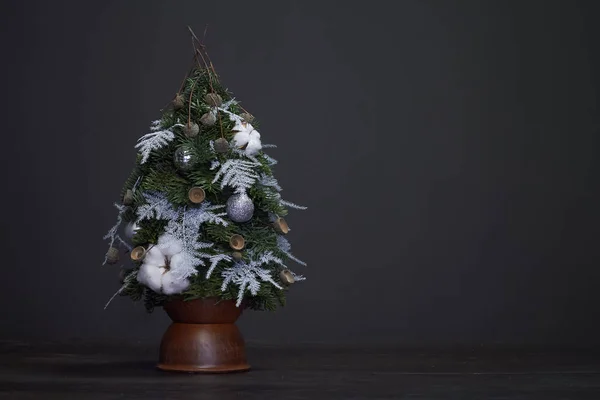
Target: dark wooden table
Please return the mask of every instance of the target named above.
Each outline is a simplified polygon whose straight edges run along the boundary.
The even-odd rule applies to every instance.
[[[497,399],[579,399],[600,400],[600,351],[588,350],[482,348],[444,349],[424,349],[388,347],[371,348],[314,346],[276,347],[248,345],[248,357],[254,369],[248,373],[229,375],[196,375],[164,373],[155,369],[156,348],[151,345],[91,345],[73,343],[69,345],[29,345],[21,343],[5,343],[0,346],[0,399],[71,399],[84,400],[107,399],[217,399],[221,400],[238,399],[252,400],[285,399],[428,399],[474,399],[478,400]]]

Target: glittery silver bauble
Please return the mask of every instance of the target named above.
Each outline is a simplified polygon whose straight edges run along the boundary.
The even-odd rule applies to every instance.
[[[139,232],[140,228],[135,222],[131,223],[128,223],[125,228],[124,232],[126,237],[130,239],[133,238],[134,235]]]
[[[193,137],[197,136],[200,130],[200,129],[199,125],[193,122],[189,123],[187,123],[184,128],[184,134],[188,137]]]
[[[254,205],[252,201],[248,195],[244,193],[235,194],[230,197],[227,202],[227,206],[226,211],[229,218],[235,222],[240,222],[240,223],[249,221],[252,218],[254,210]]]
[[[186,147],[179,147],[174,154],[174,163],[177,168],[182,171],[188,171],[192,169],[196,163],[197,159],[195,155],[191,149]]]

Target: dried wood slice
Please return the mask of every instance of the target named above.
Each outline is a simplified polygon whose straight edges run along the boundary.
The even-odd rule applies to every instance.
[[[143,259],[146,253],[146,249],[144,247],[140,246],[138,246],[131,251],[130,256],[133,261],[139,261]]]
[[[279,217],[273,224],[274,227],[276,231],[282,234],[287,234],[290,230],[288,225],[286,221],[283,218]]]
[[[289,270],[285,269],[281,271],[279,275],[282,282],[287,285],[293,284],[295,281],[293,274]]]
[[[244,248],[245,244],[245,240],[240,234],[236,234],[232,236],[231,237],[229,241],[230,247],[235,250],[241,250]]]
[[[195,204],[198,204],[204,201],[205,197],[205,192],[203,188],[199,187],[194,187],[189,190],[188,195],[190,201]]]

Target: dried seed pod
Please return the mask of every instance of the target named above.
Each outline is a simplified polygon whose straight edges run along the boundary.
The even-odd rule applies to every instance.
[[[254,120],[254,116],[246,112],[245,112],[240,115],[240,116],[245,122],[252,123]]]
[[[193,122],[190,122],[185,125],[184,129],[184,133],[187,137],[191,138],[197,136],[200,130],[200,129],[199,125]]]
[[[243,257],[242,253],[238,251],[236,251],[231,254],[233,259],[236,261],[240,261]]]
[[[108,264],[114,264],[118,262],[119,260],[119,249],[114,247],[110,247],[107,252],[106,255],[106,259]]]
[[[289,270],[285,269],[281,271],[279,275],[282,282],[287,285],[293,284],[295,281],[293,274]]]
[[[129,205],[133,204],[134,200],[133,192],[131,189],[127,189],[127,190],[123,198],[123,204],[125,205]]]
[[[290,229],[287,223],[283,218],[280,217],[276,219],[276,220],[273,224],[274,227],[277,232],[284,235],[288,233]]]
[[[238,251],[243,249],[245,245],[245,240],[242,235],[236,234],[235,234],[230,238],[229,243],[231,248]]]
[[[181,94],[177,94],[173,100],[172,103],[174,109],[177,110],[178,110],[184,107],[184,99],[182,95]]]
[[[191,202],[195,204],[198,204],[204,201],[205,197],[205,192],[203,188],[199,187],[194,187],[190,189],[188,193],[188,197]]]
[[[230,147],[228,141],[224,138],[220,138],[214,141],[214,148],[217,153],[221,153],[222,154],[228,152]]]
[[[141,261],[144,257],[146,253],[146,249],[144,247],[140,246],[138,246],[131,251],[130,256],[133,261]]]
[[[201,124],[207,126],[211,126],[215,124],[217,119],[215,115],[212,113],[208,112],[208,113],[203,114],[201,118],[200,119]]]
[[[220,95],[216,93],[209,93],[205,95],[204,99],[207,104],[212,107],[218,107],[222,105],[222,99]]]

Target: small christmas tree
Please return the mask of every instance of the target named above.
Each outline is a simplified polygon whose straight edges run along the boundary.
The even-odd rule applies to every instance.
[[[280,194],[281,188],[273,174],[276,161],[265,153],[263,149],[276,146],[262,144],[256,121],[222,85],[203,46],[192,33],[194,45],[194,63],[170,105],[163,111],[160,119],[152,122],[149,133],[142,136],[135,147],[139,152],[135,166],[121,193],[122,201],[115,205],[118,211],[117,222],[104,238],[110,241],[105,263],[116,264],[123,253],[129,253],[132,262],[122,270],[122,288],[114,295],[127,295],[136,301],[143,300],[149,312],[176,296],[187,300],[217,297],[226,300],[235,300],[237,306],[258,310],[272,310],[285,303],[285,293],[290,284],[305,279],[290,270],[286,264],[291,261],[306,265],[292,255],[286,235],[290,229],[283,218],[289,209],[305,209],[283,199]]]

